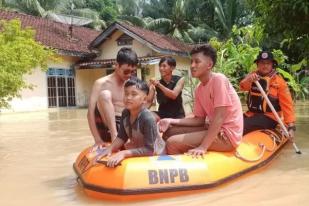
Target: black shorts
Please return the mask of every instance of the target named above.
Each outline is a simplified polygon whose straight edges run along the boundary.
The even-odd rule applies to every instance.
[[[244,115],[244,128],[243,135],[244,135],[250,132],[261,129],[275,129],[278,123],[278,122],[267,116],[262,113],[257,113],[250,117],[246,117],[248,116]]]
[[[99,112],[98,108],[96,106],[95,111],[95,119],[96,127],[99,133],[101,139],[105,142],[111,142],[111,136],[110,132],[108,128],[104,123]],[[120,125],[120,121],[121,117],[119,116],[115,116],[116,128],[118,132]]]

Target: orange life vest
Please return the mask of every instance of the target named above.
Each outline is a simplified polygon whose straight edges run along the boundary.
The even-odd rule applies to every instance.
[[[247,104],[249,111],[257,113],[271,112],[271,110],[267,103],[265,98],[264,98],[256,84],[253,82],[251,86],[251,88],[248,94],[247,103]],[[276,96],[269,94],[270,81],[271,77],[267,76],[263,77],[261,77],[258,82],[259,82],[261,86],[267,95],[270,101],[274,107],[277,112],[281,111],[281,108],[280,108],[278,96]]]

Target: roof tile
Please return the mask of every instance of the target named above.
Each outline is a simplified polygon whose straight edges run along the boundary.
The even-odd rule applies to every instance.
[[[30,27],[36,30],[36,40],[48,47],[72,52],[85,53],[91,53],[87,46],[101,33],[95,30],[77,26],[73,26],[73,34],[71,39],[69,36],[69,24],[60,23],[47,19],[33,16],[16,12],[0,10],[0,19],[9,20],[18,18],[21,22],[23,27]]]
[[[130,25],[122,22],[117,22],[128,30],[134,33],[145,40],[154,45],[162,49],[175,51],[180,52],[188,52],[190,51],[192,47],[188,44],[187,44],[175,39],[159,33],[142,28],[135,26]]]

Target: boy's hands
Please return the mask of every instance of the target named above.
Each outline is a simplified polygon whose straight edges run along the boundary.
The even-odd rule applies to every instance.
[[[96,160],[100,160],[104,157],[107,156],[107,157],[111,156],[112,152],[112,151],[110,147],[106,147],[108,148],[103,148],[102,150],[97,153],[99,153],[97,157],[96,156]]]
[[[107,161],[107,162],[106,166],[109,167],[115,167],[126,157],[125,152],[126,151],[121,151],[117,153],[110,157]]]
[[[150,79],[149,81],[152,85],[157,86],[159,84],[159,80],[154,79]]]
[[[166,119],[162,119],[158,122],[159,130],[160,132],[164,132],[169,128],[171,123],[171,119],[169,118],[164,118]]]

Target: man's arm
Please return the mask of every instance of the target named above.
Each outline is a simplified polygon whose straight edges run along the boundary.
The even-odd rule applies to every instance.
[[[171,119],[171,123],[172,125],[183,126],[203,126],[205,123],[205,118],[203,117],[199,117],[193,116],[195,117],[191,117],[180,119]]]
[[[214,117],[213,121],[209,124],[209,126],[207,134],[204,138],[200,146],[198,146],[206,151],[212,143],[216,138],[226,117],[227,111],[227,107],[223,106],[221,107],[216,107],[214,111]]]
[[[165,132],[171,126],[169,125],[182,126],[189,126],[193,127],[204,126],[205,124],[205,118],[201,117],[197,117],[195,116],[193,117],[189,117],[181,119],[175,119],[169,118],[161,119],[158,124],[160,132]]]
[[[155,94],[155,86],[151,84],[149,86],[149,93],[146,98],[146,102],[145,106],[146,108],[150,108],[153,102]]]
[[[214,113],[214,118],[212,122],[210,123],[207,134],[203,139],[202,143],[197,147],[188,151],[187,153],[192,156],[195,157],[203,156],[207,151],[207,150],[216,138],[220,130],[226,116],[227,111],[227,107],[223,107],[225,106],[221,107],[216,107]]]
[[[88,111],[87,115],[88,123],[89,127],[96,144],[103,143],[103,142],[100,137],[99,133],[96,126],[95,119],[95,109],[98,97],[99,91],[100,93],[101,85],[99,84],[100,83],[96,81],[94,84],[90,97],[90,100],[88,106]]]
[[[112,143],[109,147],[106,148],[99,158],[101,159],[103,157],[107,156],[108,158],[106,166],[110,167],[114,167],[118,165],[126,156],[130,156],[130,155],[127,150],[117,152],[117,153],[112,156],[112,153],[118,151],[124,143],[124,141],[120,138],[117,137]]]
[[[177,83],[173,90],[171,90],[163,85],[159,82],[156,84],[156,88],[157,86],[164,94],[166,96],[171,99],[175,100],[182,90],[183,90],[185,81],[184,77],[182,77]]]
[[[284,121],[287,124],[294,123],[296,118],[295,117],[294,105],[292,97],[286,82],[282,79],[280,78],[279,84],[278,95],[280,108],[281,108],[283,113]]]
[[[293,101],[292,97],[286,82],[282,79],[280,77],[280,86],[278,92],[279,104],[283,114],[284,121],[287,125],[287,128],[290,135],[291,140],[294,142],[295,132],[296,128],[295,125],[296,118],[295,117],[295,113]]]
[[[251,72],[253,73],[249,73],[242,81],[241,79],[240,86],[240,90],[243,91],[249,91],[251,87],[251,85],[254,81],[259,80],[259,78],[257,74],[255,73],[257,72]]]
[[[123,145],[125,143],[124,140],[118,137],[116,137],[113,141],[111,145],[110,144],[110,148],[111,152],[115,152],[119,150]]]

